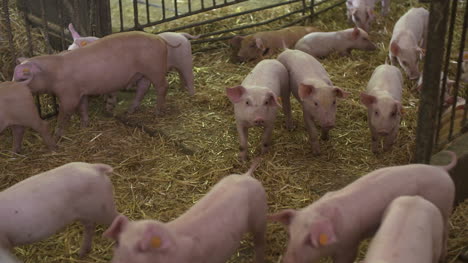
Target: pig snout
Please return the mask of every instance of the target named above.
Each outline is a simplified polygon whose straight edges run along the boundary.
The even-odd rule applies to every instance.
[[[329,130],[335,127],[335,124],[331,122],[327,122],[322,125],[322,129],[327,130]]]
[[[419,79],[420,75],[420,73],[416,71],[417,72],[410,72],[409,77],[411,80],[415,80]]]
[[[378,135],[381,136],[388,136],[389,134],[389,132],[385,130],[380,130],[382,131],[378,131]]]
[[[263,118],[259,117],[254,119],[254,124],[257,126],[263,126],[265,124],[265,120]]]

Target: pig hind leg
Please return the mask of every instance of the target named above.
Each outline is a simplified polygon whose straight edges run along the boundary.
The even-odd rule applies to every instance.
[[[60,98],[60,104],[58,117],[57,126],[55,134],[56,137],[59,138],[63,135],[63,132],[66,127],[67,126],[70,119],[71,115],[79,104],[79,99],[73,96],[73,94],[69,94],[69,95],[63,98]]]
[[[12,127],[11,125],[13,137],[13,152],[18,153],[21,151],[21,147],[24,134],[25,130],[25,127],[17,125],[13,125]]]
[[[143,77],[137,81],[137,85],[136,94],[131,106],[130,107],[128,111],[129,114],[134,113],[135,111],[139,106],[149,88],[151,83],[150,82],[147,78]]]
[[[88,96],[82,96],[79,105],[79,111],[80,115],[81,125],[82,128],[87,127],[88,123],[89,123],[88,106]]]
[[[181,69],[177,68],[176,69],[185,88],[192,97],[195,93],[194,84],[194,80],[192,63],[188,63],[187,65],[182,68]]]
[[[265,239],[266,231],[266,218],[267,208],[265,208],[265,212],[260,215],[256,214],[255,216],[255,220],[252,220],[251,225],[251,233],[253,234],[253,238],[255,255],[255,263],[262,263],[265,261],[265,257],[266,237]],[[260,211],[255,211],[255,213],[259,212]]]
[[[264,131],[262,137],[262,144],[261,153],[264,154],[268,152],[271,146],[272,140],[273,139],[271,139],[274,126],[274,122],[272,122],[272,123],[265,126]]]
[[[87,221],[82,221],[82,223],[84,227],[83,235],[83,239],[81,247],[79,252],[79,256],[82,257],[83,257],[91,251],[92,243],[92,239],[94,235],[95,228],[95,224]]]
[[[56,149],[56,145],[50,133],[49,132],[48,123],[45,121],[38,118],[38,119],[35,124],[31,128],[40,134],[44,142],[48,147],[50,150],[54,150]]]

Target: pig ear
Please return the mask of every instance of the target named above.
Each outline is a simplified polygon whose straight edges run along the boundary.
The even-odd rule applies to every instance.
[[[398,44],[394,42],[391,42],[390,46],[390,50],[393,56],[397,56],[400,50],[400,48]]]
[[[350,94],[350,93],[345,91],[342,89],[338,87],[335,87],[334,86],[333,91],[336,97],[341,98],[347,98]]]
[[[231,88],[226,88],[226,93],[229,99],[232,103],[236,103],[240,102],[241,98],[246,91],[246,90],[243,86],[239,85]]]
[[[18,65],[25,61],[26,60],[28,59],[25,57],[20,57],[16,59],[16,64]]]
[[[300,85],[299,83],[299,89],[298,91],[300,99],[303,100],[307,97],[314,93],[315,91],[315,87],[311,85],[301,83]]]
[[[80,36],[76,30],[75,29],[72,23],[70,23],[68,27],[69,30],[74,40],[78,38],[80,38]]]
[[[173,242],[170,237],[169,232],[161,226],[157,225],[149,224],[146,229],[143,233],[141,239],[137,243],[137,249],[141,252],[146,252],[150,250],[165,250],[172,246],[173,246]]]
[[[360,98],[362,105],[363,103],[366,107],[370,107],[369,106],[377,101],[377,99],[376,97],[363,92],[360,94]]]
[[[261,38],[257,38],[255,39],[256,47],[259,49],[264,50],[264,47],[263,42]]]
[[[358,27],[354,27],[352,34],[351,33],[352,39],[357,39],[359,37],[360,33],[360,31]]]
[[[267,93],[267,97],[268,105],[271,106],[275,105],[279,107],[282,107],[280,100],[281,98],[277,96],[277,95],[270,91],[270,92]]]
[[[235,37],[231,38],[229,42],[230,42],[231,46],[238,48],[241,46],[241,43],[244,38],[243,36],[233,36]]]
[[[315,222],[311,224],[310,228],[310,232],[308,238],[306,239],[306,243],[310,244],[312,247],[317,248],[330,245],[336,243],[337,239],[332,223],[329,219],[324,219]]]
[[[404,114],[404,110],[400,102],[395,102],[395,106],[397,111],[398,111],[401,116],[405,115]]]
[[[291,222],[292,220],[295,216],[297,212],[296,210],[292,209],[287,209],[283,210],[274,214],[271,214],[267,216],[267,219],[270,221],[282,223],[284,225],[288,226]]]
[[[104,232],[102,236],[107,238],[112,239],[117,241],[119,236],[123,229],[128,223],[129,221],[127,217],[123,215],[119,214],[114,220],[109,228]]]
[[[28,79],[33,77],[35,73],[37,73],[41,71],[40,67],[35,63],[30,61],[19,65],[15,67],[14,74],[13,78],[15,81]]]

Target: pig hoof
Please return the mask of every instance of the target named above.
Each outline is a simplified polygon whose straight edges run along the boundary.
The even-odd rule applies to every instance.
[[[294,124],[290,123],[291,124],[286,124],[286,128],[288,131],[292,131],[295,130],[296,126]]]
[[[322,134],[321,139],[325,141],[329,140],[329,135],[327,134]]]
[[[313,155],[316,156],[320,155],[321,152],[319,148],[318,147],[314,147],[312,150]]]
[[[238,157],[239,161],[244,162],[248,161],[247,160],[247,154],[245,153],[239,153]]]

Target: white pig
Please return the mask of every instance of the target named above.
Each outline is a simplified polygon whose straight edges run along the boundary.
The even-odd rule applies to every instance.
[[[307,34],[296,43],[295,48],[296,49],[303,51],[317,58],[324,57],[335,51],[342,55],[349,55],[353,49],[371,50],[375,50],[376,48],[375,44],[370,41],[367,33],[363,30],[356,27],[355,28],[351,28],[340,31],[332,32],[315,32]]]
[[[226,262],[238,248],[244,234],[248,232],[253,233],[255,256],[255,263],[264,263],[265,236],[267,207],[266,196],[262,183],[250,176],[257,165],[255,163],[245,175],[235,174],[225,177],[212,188],[205,196],[186,212],[176,219],[167,223],[154,220],[143,220],[131,222],[124,216],[118,216],[103,235],[116,241],[112,263],[150,263],[154,262],[177,263],[219,263]]]
[[[403,78],[399,69],[394,66],[384,64],[379,66],[375,69],[367,86],[367,91],[361,93],[360,97],[361,101],[368,109],[368,124],[371,132],[372,146],[372,151],[377,154],[378,150],[379,142],[378,138],[381,136],[384,137],[384,151],[388,150],[395,142],[399,129],[402,113],[402,104],[401,106],[402,94]]]
[[[328,193],[312,204],[300,210],[287,209],[269,216],[270,220],[281,222],[288,227],[289,239],[286,252],[283,258],[283,263],[317,263],[320,257],[332,256],[334,263],[352,263],[355,259],[360,241],[372,235],[377,229],[387,206],[397,197],[405,195],[418,195],[430,201],[440,209],[444,222],[443,251],[445,251],[448,231],[448,219],[452,211],[455,191],[455,186],[447,171],[455,166],[457,161],[456,155],[452,152],[448,152],[453,156],[450,164],[442,167],[420,164],[416,164],[388,167],[376,170],[358,179],[340,190]]]
[[[348,96],[348,93],[333,85],[326,71],[317,59],[303,51],[287,49],[278,56],[278,60],[288,69],[290,76],[290,87],[291,91],[295,97],[302,105],[305,125],[308,131],[313,154],[320,154],[320,148],[318,140],[318,136],[314,121],[318,122],[322,130],[322,139],[327,140],[329,137],[329,130],[335,126],[336,108],[336,98],[344,98]],[[286,117],[286,126],[291,129],[292,123],[290,100],[290,94],[288,91],[283,98],[283,106]]]
[[[373,12],[376,0],[349,0],[346,2],[347,10],[347,15],[349,23],[353,22],[356,26],[361,28],[369,33],[371,22],[374,20],[375,16]],[[383,16],[385,16],[388,14],[390,7],[390,0],[381,0],[382,7],[381,11]]]
[[[370,244],[363,263],[395,262],[402,263],[437,263],[441,258],[443,243],[443,233],[444,227],[443,218],[438,208],[430,202],[419,196],[402,196],[393,200],[385,211],[381,225],[375,236]]]
[[[262,154],[269,150],[271,143],[271,138],[277,113],[277,109],[280,105],[278,97],[285,93],[289,93],[289,82],[288,71],[280,62],[275,59],[267,59],[259,62],[243,81],[241,85],[226,89],[226,93],[229,99],[234,105],[234,111],[237,129],[240,141],[240,149],[239,158],[244,161],[247,159],[247,151],[248,145],[247,141],[248,133],[248,128],[255,126],[263,126],[264,130],[262,138]]]
[[[397,60],[410,79],[418,79],[420,74],[418,67],[419,58],[423,55],[426,44],[427,32],[429,13],[425,8],[412,8],[402,16],[400,18],[395,25],[389,47],[389,55],[392,65],[396,64],[396,60]]]
[[[15,246],[33,243],[44,239],[54,234],[75,221],[80,221],[84,226],[84,236],[79,255],[83,256],[91,250],[91,244],[96,224],[110,225],[118,214],[115,208],[112,191],[112,184],[106,174],[112,172],[112,167],[104,164],[92,164],[75,162],[64,165],[28,178],[0,192],[0,213],[2,217],[0,221],[0,246],[8,249]]]
[[[73,38],[73,42],[68,48],[68,50],[72,50],[77,49],[81,47],[83,47],[90,43],[91,43],[99,39],[100,38],[88,36],[89,37],[81,37],[77,31],[75,29],[72,23],[70,23],[68,27],[71,34]]]

